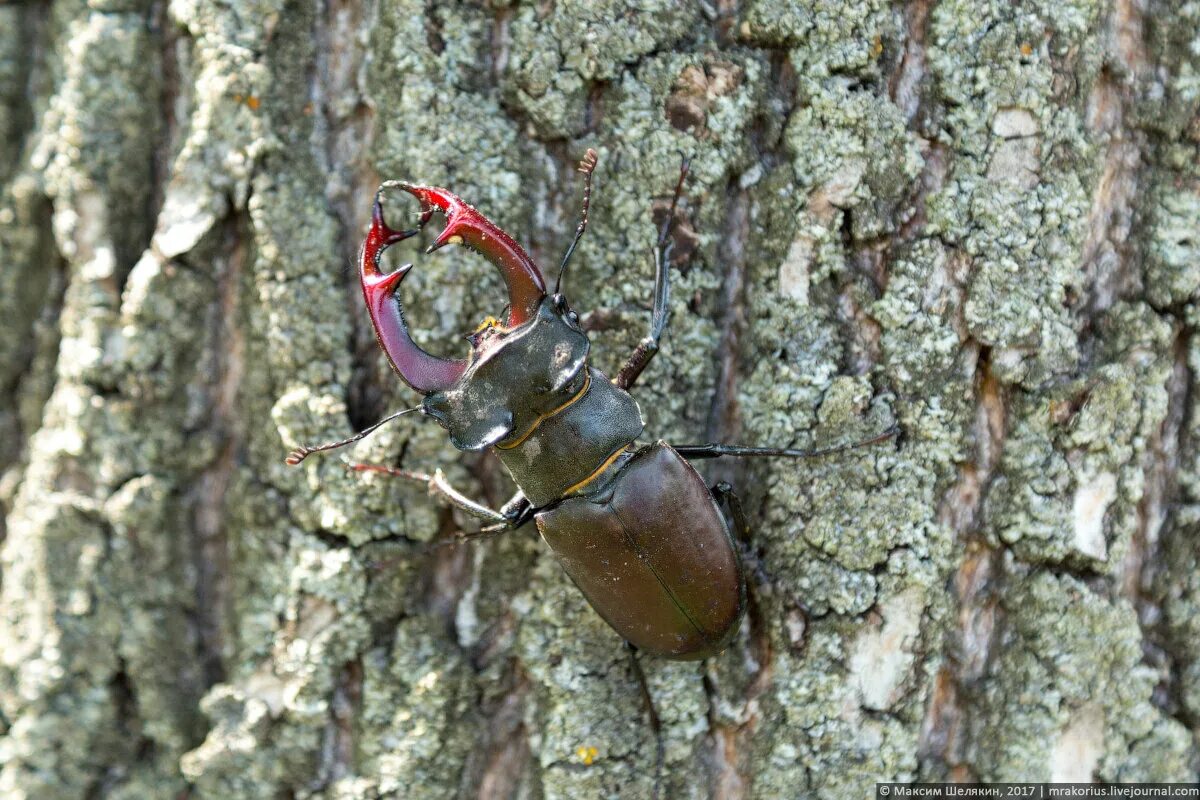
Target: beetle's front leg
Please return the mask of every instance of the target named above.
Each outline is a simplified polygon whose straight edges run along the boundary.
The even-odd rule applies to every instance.
[[[679,177],[667,216],[660,230],[654,253],[655,269],[655,286],[651,326],[649,334],[639,342],[635,350],[614,378],[614,383],[623,390],[629,390],[658,351],[660,338],[669,320],[669,282],[670,258],[673,247],[670,236],[684,183],[690,169],[690,160],[684,157],[681,165]]]
[[[513,505],[513,501],[505,505],[505,511],[498,511],[473,501],[454,488],[447,480],[439,468],[432,474],[406,470],[387,466],[344,461],[349,470],[357,472],[374,472],[424,483],[430,494],[440,498],[452,506],[457,508],[478,519],[501,526],[505,529],[516,526],[511,524],[524,515],[524,511],[510,510],[509,506]],[[479,533],[494,533],[497,529],[490,527]]]
[[[628,391],[659,350],[659,341],[668,321],[669,315],[669,249],[665,252],[656,250],[655,257],[656,275],[653,313],[650,333],[640,341],[633,353],[619,371],[613,382],[620,388]]]
[[[502,506],[500,512],[509,522],[514,529],[520,527],[532,519],[536,510],[522,492],[520,490]]]
[[[451,539],[441,543],[437,546],[453,545],[463,543],[471,543],[495,537],[512,530],[520,528],[532,519],[535,510],[522,493],[518,491],[516,495],[504,504],[499,513],[505,518],[505,522],[486,526],[475,532],[458,530]]]

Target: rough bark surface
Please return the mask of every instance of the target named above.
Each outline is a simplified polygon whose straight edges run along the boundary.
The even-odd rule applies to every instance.
[[[1200,337],[1200,1],[750,0],[453,4],[410,0],[57,0],[0,5],[0,797],[11,798],[643,798],[724,798],[867,797],[880,779],[1195,779],[1200,752]],[[414,487],[346,473],[335,456],[284,467],[289,447],[342,435],[415,398],[389,374],[368,330],[350,263],[381,177],[448,185],[501,222],[550,267],[572,234],[580,186],[572,166],[588,145],[601,152],[591,225],[566,284],[576,306],[593,314],[596,365],[612,374],[647,328],[653,265],[648,251],[682,152],[695,156],[673,262],[673,320],[662,351],[637,393],[652,438],[804,446],[861,437],[899,419],[900,442],[817,461],[709,465],[708,478],[733,478],[746,498],[759,569],[751,612],[733,648],[701,664],[641,660],[658,725],[652,725],[628,654],[529,530],[471,547],[427,547],[465,523]],[[500,284],[480,259],[452,249],[421,260],[403,289],[421,340],[445,352],[501,300]],[[433,424],[405,419],[356,447],[354,458],[445,470],[454,483],[497,505],[510,489],[492,458],[459,457]]]

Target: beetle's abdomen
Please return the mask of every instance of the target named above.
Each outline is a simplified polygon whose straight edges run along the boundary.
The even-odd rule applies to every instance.
[[[566,571],[601,616],[626,640],[653,655],[678,659],[702,658],[722,650],[736,631],[745,606],[745,586],[741,566],[727,526],[706,485],[690,464],[665,443],[659,442],[637,452],[598,497],[573,496],[536,515],[539,531]]]
[[[532,429],[521,435],[512,444],[501,442],[495,450],[533,507],[543,506],[561,498],[569,490],[588,480],[612,455],[635,440],[644,427],[636,402],[628,394],[614,385],[599,371],[589,368],[587,386],[578,399],[538,420]]]

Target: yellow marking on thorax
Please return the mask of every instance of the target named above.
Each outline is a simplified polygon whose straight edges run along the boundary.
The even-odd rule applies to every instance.
[[[538,417],[530,428],[518,439],[510,444],[496,444],[497,448],[506,450],[514,448],[526,441],[533,432],[546,420],[562,412],[580,400],[588,391],[590,387],[590,372],[585,374],[585,383],[578,393],[556,408]]]
[[[631,445],[627,444],[618,449],[611,455],[591,474],[583,480],[568,488],[561,494],[564,498],[583,489],[602,475]]]

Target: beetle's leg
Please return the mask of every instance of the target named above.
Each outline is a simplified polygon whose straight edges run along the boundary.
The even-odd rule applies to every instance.
[[[770,581],[758,556],[754,551],[740,498],[729,482],[721,481],[710,487],[710,491],[718,505],[724,505],[728,513],[734,540],[737,545],[744,563],[748,565],[758,585],[768,585]]]
[[[370,561],[371,570],[382,571],[410,558],[427,555],[443,547],[474,543],[499,536],[509,531],[518,529],[531,520],[535,510],[520,491],[502,507],[500,513],[506,520],[485,526],[477,531],[456,531],[451,537],[426,545],[408,553],[379,561]],[[407,478],[422,475],[422,479],[432,477],[418,473],[411,473],[382,466],[348,463],[348,467],[360,471],[374,471]],[[372,540],[366,544],[375,545],[391,541],[408,542],[406,537],[396,534]],[[345,548],[358,549],[355,545],[345,544]],[[472,504],[489,512],[490,509]]]
[[[743,574],[751,576],[753,581],[742,581],[742,599],[750,627],[750,641],[752,649],[757,649],[756,643],[764,633],[764,624],[761,601],[772,593],[775,585],[764,566],[761,556],[755,549],[740,499],[729,482],[721,481],[711,487],[710,491],[718,506],[724,506],[734,542],[739,553]],[[805,613],[803,605],[796,601],[797,606]]]
[[[501,507],[499,514],[504,517],[505,521],[486,526],[477,531],[457,531],[451,539],[441,543],[437,546],[444,546],[478,541],[498,536],[508,531],[520,528],[531,520],[535,510],[522,493],[518,493]]]
[[[515,528],[522,526],[531,520],[536,510],[522,492],[518,491],[514,496],[501,507],[500,512],[511,524]]]
[[[881,443],[897,436],[900,432],[900,425],[893,425],[884,432],[868,439],[809,450],[790,448],[752,447],[714,443],[694,445],[671,445],[679,454],[688,459],[704,459],[724,456],[743,457],[784,457],[807,458],[823,456]]]
[[[661,720],[654,703],[645,674],[639,661],[637,647],[626,640],[625,645],[630,658],[631,670],[640,688],[643,701],[646,708],[651,728],[656,741],[656,760],[653,799],[658,800],[661,796],[661,783],[665,760],[665,745],[663,740]]]
[[[436,543],[429,548],[436,549],[441,547],[472,543],[496,537],[509,531],[518,529],[530,521],[535,510],[529,502],[521,492],[517,494],[503,505],[499,513],[505,518],[505,522],[486,526],[477,531],[456,531],[451,538]]]
[[[386,466],[345,461],[347,468],[357,472],[375,472],[419,482],[425,484],[430,494],[440,498],[451,505],[478,519],[509,527],[510,519],[503,513],[477,503],[456,490],[446,479],[440,469],[431,474],[412,471]]]
[[[399,411],[390,415],[350,437],[340,440],[312,446],[302,445],[291,451],[285,460],[286,465],[295,466],[299,464],[312,453],[336,449],[359,441],[367,436],[383,425],[397,418],[416,412],[423,412],[423,405]]]
[[[477,531],[456,531],[450,539],[435,544],[432,549],[445,546],[476,542],[496,537],[516,528],[508,521],[486,526]]]
[[[503,505],[499,512],[506,520],[502,523],[497,523],[483,527],[478,531],[457,531],[451,539],[438,543],[435,547],[447,546],[465,543],[470,543],[496,537],[511,530],[520,528],[531,520],[535,511],[531,504],[520,491]]]
[[[561,262],[554,290],[554,295],[559,297],[562,278],[566,268],[573,254],[587,227],[592,185],[592,177],[598,161],[598,155],[594,149],[589,148],[578,166],[578,171],[584,175],[585,185],[580,220],[573,240]]]
[[[667,216],[661,227],[654,252],[655,272],[655,285],[651,328],[649,334],[639,342],[633,353],[622,367],[613,382],[624,391],[630,389],[658,351],[660,338],[669,320],[669,281],[670,257],[673,246],[670,236],[683,187],[690,168],[690,159],[685,157],[682,161],[679,176]]]
[[[736,541],[748,542],[748,526],[745,520],[744,511],[739,497],[736,493],[731,484],[725,481],[721,481],[711,486],[710,490],[715,500],[719,505],[724,504],[729,513]]]

